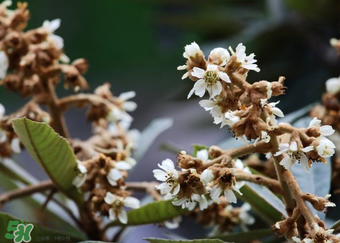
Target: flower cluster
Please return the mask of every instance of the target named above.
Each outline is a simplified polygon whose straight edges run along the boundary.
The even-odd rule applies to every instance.
[[[221,234],[226,231],[231,232],[237,227],[241,227],[241,229],[247,231],[247,226],[252,225],[255,221],[254,217],[249,213],[251,208],[249,204],[245,203],[240,207],[234,207],[225,200],[226,199],[222,197],[219,204],[215,203],[211,204],[207,209],[203,211],[195,210],[192,215],[192,216],[196,218],[198,222],[205,226],[209,227],[213,227],[213,234],[215,235]]]
[[[189,155],[184,151],[180,152],[177,157],[177,164],[181,170],[177,170],[172,160],[167,159],[157,166],[161,169],[155,169],[153,172],[156,179],[162,182],[157,188],[162,195],[169,195],[173,200],[174,205],[193,210],[198,206],[200,210],[208,209],[206,208],[214,202],[219,203],[221,195],[230,203],[236,203],[237,201],[234,191],[242,195],[242,193],[238,190],[245,184],[242,182],[237,182],[235,176],[238,170],[244,173],[250,173],[249,168],[244,168],[243,164],[240,160],[230,163],[229,167],[223,168],[214,165],[210,165],[209,157],[213,156],[212,149],[209,155],[208,150],[204,149],[199,151],[198,150],[196,157]]]
[[[138,208],[140,203],[138,199],[131,197],[131,192],[127,190],[125,183],[128,172],[136,163],[132,156],[133,151],[138,146],[139,131],[129,129],[133,119],[128,113],[136,110],[137,104],[129,100],[135,97],[135,91],[126,92],[115,97],[110,90],[111,86],[108,82],[95,89],[94,94],[75,94],[59,99],[55,92],[56,85],[61,81],[63,75],[63,86],[67,89],[71,86],[74,93],[88,88],[87,82],[82,75],[87,71],[88,67],[87,61],[81,58],[76,60],[69,64],[70,60],[63,51],[64,43],[63,38],[55,34],[61,23],[60,19],[49,21],[45,20],[40,28],[24,31],[29,17],[26,3],[19,3],[17,9],[9,10],[12,1],[5,1],[0,6],[0,79],[0,83],[9,91],[15,92],[24,97],[31,97],[30,101],[17,111],[5,116],[5,109],[0,103],[0,158],[9,157],[14,153],[21,152],[21,145],[12,127],[13,118],[25,117],[34,121],[48,123],[58,133],[67,139],[74,151],[77,160],[77,175],[73,181],[73,185],[81,191],[89,213],[99,212],[100,215],[108,216],[113,220],[117,219],[126,225],[127,219],[125,208]],[[93,133],[91,137],[83,141],[69,137],[63,118],[63,113],[71,107],[82,108],[88,105],[87,119],[93,123]],[[48,112],[44,111],[40,106],[47,106]]]

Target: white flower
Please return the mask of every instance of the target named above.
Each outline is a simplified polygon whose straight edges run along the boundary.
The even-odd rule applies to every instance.
[[[169,229],[174,229],[178,228],[181,222],[182,222],[182,218],[183,217],[180,216],[176,217],[170,220],[164,221],[164,226]]]
[[[7,16],[8,17],[9,17],[13,16],[14,10],[11,10],[7,8],[10,7],[12,5],[12,1],[10,0],[6,0],[4,1],[1,3],[0,2],[0,6],[4,9],[4,11]]]
[[[298,149],[296,141],[295,141],[290,144],[286,143],[283,143],[279,144],[279,150],[278,152],[274,154],[274,156],[278,156],[284,153],[288,154],[281,160],[280,165],[281,165],[286,169],[290,169],[291,166],[298,160],[306,171],[308,172],[310,165],[309,167],[309,162],[307,157],[305,153],[313,150],[315,148],[312,146],[308,146],[299,150]]]
[[[207,149],[204,149],[197,151],[196,156],[196,158],[200,159],[204,162],[208,161],[209,159],[209,153]]]
[[[255,218],[249,214],[249,212],[251,209],[251,207],[249,203],[244,203],[241,207],[239,217],[241,221],[241,226],[247,225],[251,225],[255,223]]]
[[[340,78],[331,78],[326,81],[326,88],[327,92],[333,94],[337,94],[340,90]]]
[[[61,21],[60,19],[56,19],[51,21],[45,20],[43,23],[43,27],[46,31],[48,34],[47,40],[54,44],[55,45],[57,49],[62,49],[64,45],[62,37],[59,36],[54,34],[54,33],[60,26]]]
[[[83,185],[86,180],[87,174],[87,170],[85,166],[83,165],[81,161],[77,160],[77,164],[78,174],[74,179],[73,181],[73,185],[77,187],[78,188],[79,188]]]
[[[122,110],[117,107],[113,106],[110,111],[106,118],[106,120],[107,120],[112,123],[117,123],[115,122],[122,121],[127,123],[131,123],[133,120],[133,119],[129,114]]]
[[[120,99],[122,109],[129,112],[133,112],[137,107],[137,105],[136,103],[132,101],[127,101],[130,99],[134,98],[136,95],[135,91],[128,91],[130,92],[125,92],[120,94],[118,98]]]
[[[241,170],[245,173],[250,174],[252,174],[249,168],[250,167],[245,167],[243,163],[240,159],[237,159],[235,162],[235,168]],[[241,189],[239,188],[241,188],[245,185],[245,181],[237,181],[235,184],[235,188]],[[241,196],[243,194],[239,191],[238,191]]]
[[[176,206],[182,206],[183,209],[187,208],[187,209],[191,211],[196,207],[197,203],[199,204],[199,207],[201,211],[205,209],[209,206],[209,203],[205,195],[192,194],[190,198],[184,198],[186,197],[181,198],[177,198],[174,200],[173,200],[172,204]]]
[[[271,117],[268,117],[266,122],[268,123],[271,122],[273,126],[277,125],[277,121],[275,117],[275,116],[280,117],[284,117],[284,115],[282,111],[277,107],[275,106],[281,101],[276,101],[278,102],[273,102],[268,104],[268,105],[271,109],[272,113],[270,116]]]
[[[231,127],[236,123],[239,121],[240,121],[240,117],[235,114],[235,112],[231,111],[229,111],[225,113],[225,117],[227,120],[226,119],[226,124],[230,126]]]
[[[203,100],[199,102],[199,105],[205,109],[206,111],[210,111],[210,113],[214,119],[214,124],[220,124],[221,122],[221,128],[228,123],[224,112],[222,112],[222,106],[221,108],[218,104],[218,101],[207,100]]]
[[[204,186],[208,185],[211,182],[215,179],[215,177],[212,171],[213,170],[207,169],[205,169],[200,176],[200,179]]]
[[[20,141],[19,138],[13,138],[11,141],[11,148],[13,152],[18,154],[21,153]]]
[[[137,198],[131,197],[122,198],[115,195],[110,192],[107,192],[105,197],[104,200],[107,204],[111,205],[111,207],[109,211],[109,216],[111,220],[115,220],[118,218],[119,221],[124,224],[127,224],[128,220],[127,213],[125,210],[125,207],[136,209],[140,207],[140,202]]]
[[[328,136],[332,135],[335,131],[332,127],[333,126],[327,125],[321,126],[321,120],[318,120],[315,116],[311,121],[309,125],[309,128],[314,127],[319,127],[321,135],[324,136]]]
[[[6,78],[4,77],[6,76],[9,65],[9,61],[7,56],[5,52],[4,51],[0,51],[0,79]]]
[[[167,160],[163,160],[161,166],[159,163],[158,166],[163,170],[157,169],[153,170],[154,176],[156,179],[163,182],[159,185],[157,187],[163,195],[170,193],[174,196],[177,195],[180,190],[180,184],[178,183],[178,179],[179,175],[177,170],[175,168],[173,161],[169,159],[165,159]]]
[[[249,70],[253,70],[257,72],[261,71],[255,63],[258,61],[254,59],[255,55],[253,53],[248,56],[246,55],[245,50],[246,52],[246,48],[241,42],[236,48],[236,54],[230,46],[229,49],[231,53],[236,55],[237,59],[238,62],[241,63],[241,67]]]
[[[123,174],[122,170],[128,170],[132,168],[132,166],[128,163],[125,161],[117,161],[119,162],[115,163],[115,167],[111,169],[110,170],[107,176],[108,181],[112,186],[116,186],[118,181],[122,178],[123,178],[124,174]]]
[[[191,44],[185,46],[185,52],[183,53],[183,57],[189,59],[190,57],[194,57],[198,54],[201,53],[200,47],[199,46],[196,42],[192,42]]]
[[[261,137],[257,138],[254,142],[254,146],[256,146],[258,141],[264,141],[265,143],[269,143],[271,139],[271,138],[268,134],[267,132],[263,131],[261,131]]]
[[[187,98],[189,99],[192,95],[194,92],[198,97],[203,97],[207,89],[211,99],[212,98],[213,98],[221,93],[222,89],[222,85],[220,81],[220,79],[228,83],[230,83],[231,82],[227,74],[223,72],[219,71],[218,66],[216,65],[210,64],[207,66],[207,70],[204,70],[200,68],[196,67],[193,68],[193,72],[190,74],[193,76],[199,78],[199,80],[195,82],[195,84],[193,88],[189,93]]]
[[[219,198],[222,193],[222,191],[225,197],[229,203],[237,203],[237,199],[234,193],[231,189],[227,188],[226,187],[223,191],[223,188],[221,188],[217,183],[212,189],[210,193],[211,198],[215,201],[218,202],[219,202]]]
[[[213,56],[219,59],[219,65],[222,66],[226,65],[227,61],[230,57],[230,55],[227,49],[222,48],[218,47],[220,48],[215,48],[210,52],[210,56]]]
[[[317,151],[319,155],[320,156],[325,158],[333,156],[333,155],[335,152],[335,146],[333,142],[328,139],[324,137],[321,137],[319,144],[316,148]]]

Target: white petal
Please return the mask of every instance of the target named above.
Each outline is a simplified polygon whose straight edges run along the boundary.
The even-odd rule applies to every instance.
[[[197,153],[196,157],[199,159],[204,160],[202,161],[207,161],[209,157],[208,150],[206,149],[202,149],[204,150],[199,150]]]
[[[195,92],[196,95],[200,97],[203,97],[205,93],[205,91],[207,88],[207,84],[204,79],[201,79],[197,81],[194,86]]]
[[[216,185],[212,188],[211,193],[211,195],[210,193],[212,199],[215,200],[217,200],[220,196],[222,192],[222,189],[217,185]]]
[[[199,105],[205,109],[206,110],[211,110],[215,105],[216,107],[216,102],[209,100],[203,100],[199,102]]]
[[[306,172],[309,172],[309,164],[307,156],[304,154],[303,153],[300,161],[300,163]]]
[[[280,165],[282,165],[285,169],[289,170],[291,167],[295,162],[291,160],[289,156],[286,156],[281,160]]]
[[[14,138],[13,140],[12,138],[11,144],[11,148],[13,152],[19,154],[17,153],[21,153],[20,140],[18,138]]]
[[[279,117],[284,117],[284,115],[282,111],[278,108],[277,107],[273,107],[272,110],[273,114]]]
[[[115,195],[110,192],[107,192],[105,197],[104,200],[106,203],[110,205],[115,201],[116,197]]]
[[[212,170],[208,169],[207,169],[203,171],[200,177],[200,179],[204,185],[206,185],[212,181],[213,179],[214,181],[215,176],[213,174]]]
[[[170,159],[166,159],[164,160],[163,160],[161,165],[158,164],[158,166],[162,169],[166,171],[173,171],[175,168],[173,161]]]
[[[327,125],[322,126],[320,127],[320,131],[321,135],[325,136],[329,136],[333,134],[335,131],[332,127],[333,126]]]
[[[235,195],[232,190],[228,189],[225,189],[224,191],[224,195],[228,202],[233,203],[237,203],[237,200]]]
[[[230,79],[227,73],[221,72],[218,73],[218,74],[220,78],[224,81],[228,83],[231,83]]]
[[[128,220],[127,214],[125,210],[121,210],[118,215],[118,218],[121,223],[126,224],[127,224]]]
[[[166,181],[167,177],[166,178],[167,174],[165,171],[158,169],[156,169],[154,170],[153,171],[154,176],[157,180],[162,181]]]
[[[136,111],[137,105],[135,102],[131,101],[126,101],[128,102],[124,102],[122,105],[122,109],[126,110],[124,111],[133,112],[135,109]]]
[[[180,190],[180,184],[178,183],[173,190],[173,192],[171,194],[174,196],[178,194]]]
[[[289,149],[292,151],[297,151],[297,143],[298,142],[294,141],[290,144]]]
[[[129,92],[124,92],[119,95],[119,98],[124,101],[126,101],[135,97],[136,96],[136,92],[134,91],[127,91]]]
[[[194,67],[192,72],[191,75],[198,78],[203,79],[206,71],[200,68],[196,67]]]
[[[131,165],[124,161],[120,161],[115,164],[115,168],[122,170],[128,170],[132,168]]]
[[[0,102],[0,120],[5,114],[5,108]]]
[[[300,150],[306,153],[311,151],[314,150],[314,146],[308,146]]]
[[[113,221],[117,220],[116,219],[116,215],[112,208],[109,210],[109,218]]]
[[[211,85],[211,92],[209,92],[210,94],[210,98],[213,98],[221,93],[223,88],[222,89],[222,85],[219,81],[215,83],[216,84]]]

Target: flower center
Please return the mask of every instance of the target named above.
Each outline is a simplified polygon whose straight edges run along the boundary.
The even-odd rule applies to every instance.
[[[176,180],[173,176],[173,174],[174,173],[170,172],[165,176],[166,178],[166,183],[170,186],[175,186],[177,181]]]
[[[218,75],[216,71],[206,71],[205,76],[204,74],[204,79],[206,82],[207,83],[210,85],[215,84],[219,79]]]
[[[300,161],[302,156],[303,152],[299,151],[288,151],[288,155],[290,158],[290,159],[295,161],[296,160]]]
[[[123,209],[124,205],[124,202],[120,200],[116,200],[112,203],[112,207],[115,212],[119,212]]]

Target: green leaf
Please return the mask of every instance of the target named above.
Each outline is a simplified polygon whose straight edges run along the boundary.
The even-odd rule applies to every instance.
[[[246,182],[246,183],[240,190],[243,194],[242,196],[237,193],[236,195],[242,200],[247,202],[251,205],[253,210],[257,213],[259,217],[269,224],[272,224],[276,222],[281,220],[282,215],[286,216],[285,208],[281,200],[273,194],[270,190],[263,186],[258,185],[253,183]]]
[[[15,131],[26,148],[31,155],[45,171],[54,183],[58,189],[70,198],[74,200],[79,204],[82,199],[80,194],[76,187],[72,183],[77,174],[77,163],[72,149],[66,139],[63,138],[56,133],[54,131],[50,126],[44,123],[35,122],[25,118],[19,118],[14,120],[13,121],[13,126]]]
[[[168,220],[173,218],[187,213],[188,211],[177,206],[173,205],[171,200],[167,201],[159,201],[150,203],[143,206],[138,209],[132,210],[128,212],[128,221],[127,225],[136,225],[149,224],[161,222]],[[122,224],[118,221],[115,221],[111,223],[110,222],[109,226],[120,225]]]
[[[79,234],[74,234],[72,231],[68,232],[62,232],[58,230],[49,228],[37,223],[31,223],[35,226],[34,227],[31,233],[32,242],[42,241],[37,239],[48,236],[52,242],[55,236],[56,237],[70,237],[71,242],[72,241],[76,241],[85,240],[85,238],[79,238]],[[22,223],[22,220],[14,217],[8,214],[7,214],[0,212],[0,238],[1,242],[13,242],[13,240],[9,240],[5,238],[5,234],[8,233],[13,233],[13,231],[7,231],[8,227],[10,221],[19,221],[19,223]],[[31,222],[24,221],[25,224]]]
[[[223,240],[235,242],[249,242],[253,240],[257,240],[264,237],[269,236],[273,234],[273,231],[270,229],[262,229],[260,230],[253,230],[245,232],[241,232],[228,234],[216,236],[211,237],[213,238],[217,238]]]
[[[173,240],[169,239],[151,238],[144,238],[144,240],[146,240],[150,242],[151,243],[227,243],[219,239],[205,239],[187,240]]]
[[[153,120],[143,131],[142,131],[140,139],[141,142],[139,143],[137,148],[135,152],[134,153],[134,157],[136,161],[140,161],[149,148],[157,137],[166,130],[170,128],[173,124],[173,120],[170,118],[161,118]]]
[[[191,147],[193,147],[193,151],[192,155],[195,157],[197,156],[197,152],[201,150],[208,150],[209,152],[209,147],[205,145],[196,144]]]

